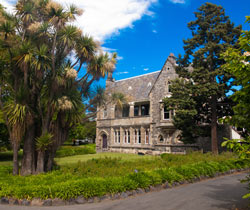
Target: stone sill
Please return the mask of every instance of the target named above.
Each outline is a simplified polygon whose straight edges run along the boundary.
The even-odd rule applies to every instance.
[[[138,144],[136,145],[117,145],[109,146],[109,148],[114,148],[118,149],[116,148],[125,149],[153,149],[153,145],[142,145]]]
[[[137,118],[135,119],[140,118],[146,118],[150,117],[150,115],[146,115],[144,116],[140,116],[126,117],[112,118],[101,119],[97,119],[97,121],[105,121],[110,120],[108,121],[113,120],[128,119],[132,119]]]

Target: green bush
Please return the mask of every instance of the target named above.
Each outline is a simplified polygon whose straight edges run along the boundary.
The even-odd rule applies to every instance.
[[[62,146],[58,151],[57,149],[56,156],[57,157],[64,157],[78,155],[91,154],[95,154],[96,152],[95,144],[87,144],[89,145],[79,146]]]
[[[181,174],[180,174],[176,172],[177,171],[172,168],[167,168],[169,169],[159,169],[155,171],[160,175],[161,178],[163,183],[166,182],[170,183],[171,185],[174,182],[179,182],[185,179],[184,178]]]
[[[179,182],[185,180],[191,180],[194,178],[202,176],[213,176],[219,172],[224,172],[234,168],[241,168],[250,167],[245,163],[239,162],[237,159],[221,157],[214,157],[206,156],[205,160],[197,161],[197,156],[201,154],[192,154],[185,156],[180,156],[173,160],[172,155],[164,158],[157,158],[150,160],[123,161],[118,158],[110,158],[94,159],[71,166],[62,166],[61,169],[44,174],[23,177],[11,175],[11,167],[6,167],[0,166],[0,197],[14,197],[20,199],[27,198],[25,199],[39,198],[43,199],[54,198],[68,199],[83,196],[86,198],[108,194],[112,194],[140,188],[147,188],[152,185],[157,185],[167,182],[171,184],[174,182]],[[168,163],[171,158],[172,164]],[[186,156],[186,161],[182,158]]]

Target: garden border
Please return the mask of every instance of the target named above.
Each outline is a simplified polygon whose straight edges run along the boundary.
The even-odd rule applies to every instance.
[[[5,205],[10,205],[33,206],[57,206],[72,205],[79,204],[94,203],[98,203],[103,201],[112,200],[124,199],[133,196],[144,194],[150,192],[159,191],[165,189],[176,187],[181,185],[190,184],[206,180],[215,178],[221,176],[240,173],[245,172],[249,172],[250,168],[243,168],[239,169],[232,169],[228,171],[224,172],[218,172],[216,173],[212,176],[202,176],[194,178],[190,180],[186,180],[179,182],[174,182],[171,184],[167,182],[153,186],[150,186],[144,189],[140,188],[139,188],[135,190],[118,193],[113,194],[109,194],[99,197],[95,197],[85,198],[81,196],[67,200],[57,199],[59,198],[52,199],[42,200],[38,198],[35,198],[31,200],[24,199],[18,200],[18,199],[2,197],[0,200],[0,204]]]

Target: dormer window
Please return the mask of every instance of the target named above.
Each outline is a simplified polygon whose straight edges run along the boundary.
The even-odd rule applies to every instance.
[[[129,117],[129,112],[130,106],[128,105],[124,105],[122,109],[122,117]]]
[[[149,104],[144,104],[146,105],[141,105],[141,115],[144,116],[149,115]]]
[[[139,116],[139,106],[137,105],[135,106],[134,107],[134,116]]]
[[[144,102],[142,103],[136,103],[138,104],[134,106],[134,116],[149,116],[150,109],[150,105],[149,102]]]

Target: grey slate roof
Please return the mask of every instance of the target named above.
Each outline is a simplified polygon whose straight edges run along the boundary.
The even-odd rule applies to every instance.
[[[112,84],[111,89],[116,92],[120,92],[130,97],[132,101],[140,101],[149,100],[149,93],[156,79],[160,72],[161,71],[156,71],[158,72],[153,72],[151,73],[138,76],[125,79],[116,81]]]

